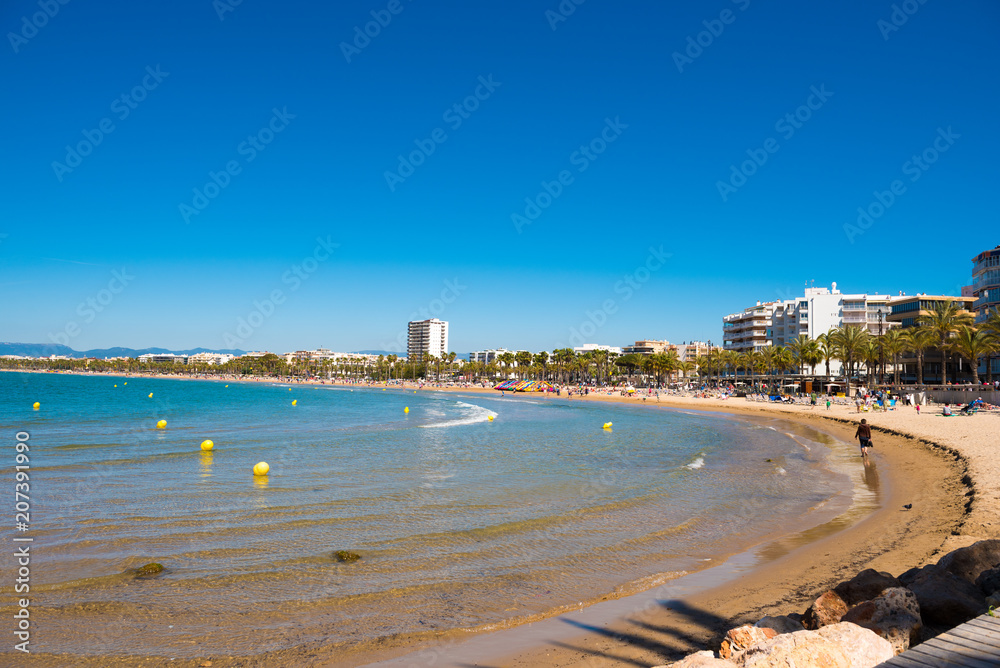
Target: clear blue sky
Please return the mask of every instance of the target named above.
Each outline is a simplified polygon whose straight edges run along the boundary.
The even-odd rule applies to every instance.
[[[998,244],[1000,6],[991,1],[901,3],[914,13],[893,15],[893,2],[847,1],[582,2],[569,17],[558,15],[559,2],[412,0],[326,3],[245,1],[51,2],[49,18],[36,1],[14,0],[0,6],[4,202],[0,236],[0,341],[47,342],[62,336],[76,350],[108,346],[293,350],[321,346],[341,350],[392,348],[409,319],[422,311],[451,321],[451,348],[459,352],[497,346],[545,350],[571,343],[574,328],[593,342],[624,345],[638,338],[721,339],[721,316],[761,300],[795,296],[808,280],[854,292],[954,292],[969,281],[972,256]],[[898,180],[894,201],[863,227],[845,228]],[[412,173],[397,158],[418,151]],[[933,164],[910,162],[929,149]],[[271,309],[266,301],[277,290],[282,301]]]

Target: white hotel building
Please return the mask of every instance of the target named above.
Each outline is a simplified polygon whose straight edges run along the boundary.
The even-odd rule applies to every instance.
[[[806,335],[813,339],[835,327],[847,325],[865,326],[872,335],[879,335],[880,327],[883,333],[899,324],[888,322],[890,296],[886,295],[842,294],[834,282],[830,288],[806,288],[803,296],[797,299],[758,303],[738,313],[728,315],[723,318],[723,333],[724,349],[745,352],[759,350],[767,346],[788,346],[796,336]]]
[[[448,322],[433,318],[427,320],[408,322],[408,337],[407,350],[408,358],[412,360],[420,360],[426,355],[432,355],[436,357],[440,357],[448,352]]]

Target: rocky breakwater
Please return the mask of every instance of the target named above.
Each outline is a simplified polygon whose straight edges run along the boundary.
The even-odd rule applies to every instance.
[[[888,573],[867,569],[819,596],[804,613],[765,617],[753,625],[744,625],[728,630],[717,652],[709,651],[698,652],[670,665],[671,668],[763,668],[769,666],[795,666],[799,668],[869,668],[887,660],[911,647],[929,639],[1000,605],[1000,540],[985,540],[949,553],[934,564],[912,569],[896,577]]]

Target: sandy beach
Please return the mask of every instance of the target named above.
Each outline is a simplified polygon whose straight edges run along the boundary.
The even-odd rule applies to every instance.
[[[803,611],[818,594],[867,567],[896,574],[939,558],[941,554],[981,539],[1000,537],[1000,464],[994,454],[1000,431],[1000,414],[984,412],[970,417],[941,417],[933,407],[919,415],[910,407],[888,412],[856,414],[854,406],[815,407],[752,402],[742,398],[719,399],[677,396],[631,397],[593,393],[573,396],[570,401],[604,401],[701,411],[716,411],[749,416],[769,415],[805,424],[851,444],[857,422],[864,417],[872,424],[875,446],[871,459],[883,491],[883,508],[850,527],[828,526],[788,541],[774,541],[766,563],[721,584],[708,581],[690,595],[651,606],[635,604],[632,612],[619,615],[565,639],[537,640],[520,627],[486,635],[503,637],[502,647],[459,663],[448,658],[471,635],[461,631],[443,632],[439,638],[414,645],[404,637],[377,643],[365,654],[340,657],[336,647],[305,646],[257,656],[209,656],[195,660],[176,660],[163,665],[200,666],[210,660],[213,666],[351,666],[405,656],[405,665],[558,666],[655,666],[674,660],[692,651],[711,647],[728,628],[768,615]],[[74,662],[83,666],[156,665],[156,659],[95,657]],[[407,391],[496,392],[490,388],[405,385]],[[858,475],[872,474],[862,464],[858,454]],[[911,511],[902,510],[903,504],[914,504]]]

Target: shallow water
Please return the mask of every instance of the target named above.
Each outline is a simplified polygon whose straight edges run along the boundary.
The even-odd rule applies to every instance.
[[[461,627],[495,627],[545,614],[558,607],[636,591],[675,573],[699,569],[707,560],[796,522],[807,512],[842,500],[847,481],[829,470],[828,438],[806,429],[785,433],[768,422],[748,422],[720,416],[601,403],[486,395],[235,383],[0,373],[0,424],[8,441],[19,429],[31,433],[33,616],[38,620],[35,651],[183,656],[256,653],[309,643],[342,643],[345,648],[382,637]],[[158,577],[140,580],[122,573],[152,560],[168,568]],[[332,556],[337,549],[362,554],[357,563],[340,564]],[[272,466],[267,478],[254,477],[250,469],[260,460]],[[11,582],[12,562],[4,558],[4,584]],[[198,447],[208,437],[216,444],[211,454]]]

